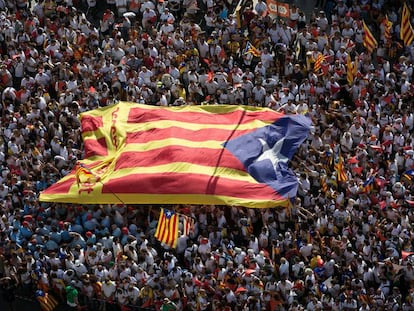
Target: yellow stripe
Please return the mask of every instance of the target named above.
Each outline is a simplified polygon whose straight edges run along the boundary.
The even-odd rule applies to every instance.
[[[139,174],[145,174],[168,173],[170,172],[175,173],[183,174],[183,178],[187,174],[195,173],[208,176],[218,176],[221,178],[225,178],[247,182],[258,185],[258,183],[251,175],[246,172],[238,170],[225,167],[212,167],[200,165],[184,162],[171,162],[171,163],[160,165],[148,167],[144,167],[136,166],[132,168],[126,168],[115,171],[110,174],[110,179],[121,178],[125,177],[126,175]],[[105,183],[105,180],[101,181]]]
[[[154,235],[157,239],[164,228],[165,223],[163,224],[163,228],[161,228],[162,220],[164,220],[165,222],[164,210],[162,207],[161,210],[157,225],[155,234]]]
[[[141,151],[149,151],[169,146],[183,146],[193,148],[197,148],[204,147],[212,149],[221,149],[224,147],[220,145],[224,142],[222,141],[211,140],[200,142],[192,141],[184,139],[178,138],[166,138],[168,139],[156,140],[151,141],[144,143],[132,143],[125,146],[122,150],[122,152]]]
[[[41,201],[48,202],[76,203],[89,204],[114,204],[115,201],[119,199],[118,204],[137,204],[138,200],[142,204],[157,204],[161,201],[167,204],[181,204],[204,205],[217,205],[240,206],[244,206],[250,208],[270,208],[278,206],[286,206],[286,200],[277,201],[267,200],[257,200],[241,198],[237,198],[229,196],[223,196],[203,194],[117,194],[116,198],[113,194],[96,194],[94,190],[90,195],[83,193],[79,196],[77,192],[65,194],[51,195],[43,196],[41,193]]]

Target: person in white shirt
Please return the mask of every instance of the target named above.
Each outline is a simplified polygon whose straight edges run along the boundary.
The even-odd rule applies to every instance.
[[[266,94],[266,90],[265,89],[261,84],[262,83],[257,83],[255,87],[252,90],[252,98],[255,105],[264,107],[264,102]]]

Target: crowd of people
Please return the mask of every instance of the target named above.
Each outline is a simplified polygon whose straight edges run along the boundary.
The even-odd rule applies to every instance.
[[[405,46],[399,36],[402,2],[382,0],[337,0],[317,1],[315,12],[309,15],[291,3],[289,17],[274,17],[263,0],[237,7],[233,1],[159,0],[60,0],[16,1],[0,0],[0,80],[1,102],[0,185],[0,284],[5,298],[12,304],[16,292],[29,298],[49,294],[72,310],[310,310],[414,310],[413,227],[414,117],[412,104],[414,45]],[[188,236],[180,234],[176,249],[167,249],[154,238],[160,206],[73,205],[38,202],[39,193],[70,172],[83,154],[79,113],[113,104],[119,101],[165,106],[211,104],[247,105],[265,107],[289,114],[304,114],[313,120],[310,138],[300,147],[291,164],[299,180],[298,194],[291,206],[267,209],[215,206],[180,206],[168,207],[195,219],[194,231]],[[378,41],[378,46],[371,54],[364,46],[364,20]]]

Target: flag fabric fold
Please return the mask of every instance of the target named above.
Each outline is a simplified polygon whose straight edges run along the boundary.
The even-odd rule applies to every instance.
[[[402,13],[401,20],[400,33],[400,37],[402,40],[405,46],[409,46],[412,42],[414,38],[414,31],[410,21],[410,16],[411,14],[409,9],[406,3],[404,3]]]
[[[39,200],[49,202],[96,204],[207,204],[242,206],[257,208],[265,208],[285,205],[288,197],[293,199],[296,195],[298,184],[296,176],[287,165],[301,143],[307,138],[311,123],[310,119],[301,115],[285,115],[266,108],[217,105],[170,107],[161,107],[141,105],[134,103],[121,102],[114,105],[82,113],[81,119],[85,158],[79,162],[73,171],[41,193]]]
[[[175,248],[177,244],[178,237],[179,219],[178,214],[173,211],[163,208],[162,207],[160,214],[156,229],[155,235],[154,235],[157,240],[171,248]]]

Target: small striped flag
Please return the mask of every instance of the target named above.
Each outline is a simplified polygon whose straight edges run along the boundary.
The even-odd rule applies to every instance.
[[[175,212],[164,208],[162,208],[161,211],[158,222],[155,234],[155,238],[157,239],[162,243],[163,243],[171,248],[175,248],[177,243],[178,235],[178,224],[179,226],[178,216]]]
[[[366,180],[363,184],[362,186],[363,188],[363,193],[370,193],[374,188],[374,182],[375,180],[373,176],[372,176]]]
[[[372,53],[373,50],[377,48],[378,44],[377,40],[375,38],[370,30],[366,24],[364,20],[363,22],[363,30],[364,28],[363,43],[364,47],[367,49],[368,53]]]
[[[294,204],[291,198],[289,196],[288,198],[286,208],[286,215],[288,219],[290,219],[292,214],[292,211]]]
[[[58,301],[51,295],[41,290],[37,290],[35,294],[36,298],[36,299],[39,303],[42,311],[53,311],[58,305]]]
[[[325,58],[324,57],[321,53],[319,53],[316,60],[314,64],[314,71],[315,73],[319,71],[321,68],[323,62]]]
[[[401,20],[400,33],[400,37],[403,41],[404,45],[407,46],[411,44],[414,38],[414,32],[412,26],[410,22],[410,11],[406,3],[404,3]]]
[[[355,76],[354,75],[354,64],[352,62],[351,57],[348,53],[347,58],[347,81],[349,85],[352,85],[354,81]]]
[[[183,215],[183,235],[188,236],[194,231],[194,223],[195,223],[193,218],[189,216]]]
[[[391,29],[393,25],[393,23],[389,20],[387,15],[386,14],[384,21],[383,20],[384,26],[384,34],[385,42],[386,46],[390,46],[391,42]]]
[[[414,180],[414,169],[410,169],[412,170],[408,170],[403,173],[401,177],[402,180],[408,180],[406,181],[413,182]]]
[[[253,55],[253,56],[260,57],[261,53],[258,49],[251,44],[249,40],[246,45],[245,52],[245,54],[249,54],[249,53]]]
[[[337,154],[337,158],[335,161],[335,169],[337,176],[337,181],[338,183],[347,181],[347,177],[343,163],[343,159],[340,150]]]
[[[325,195],[327,194],[329,189],[326,181],[326,175],[322,175],[320,179],[320,183],[321,187],[322,190]]]

